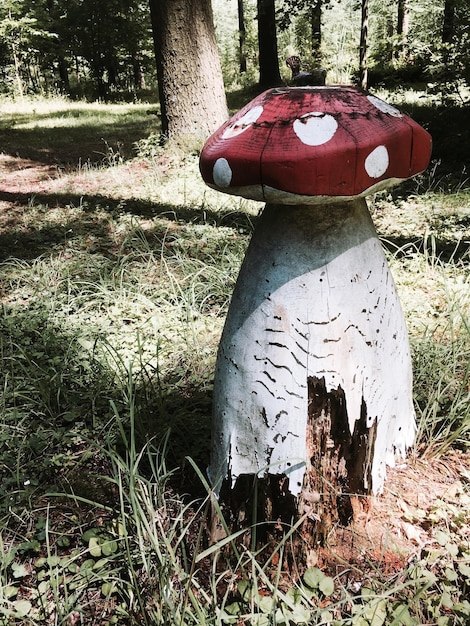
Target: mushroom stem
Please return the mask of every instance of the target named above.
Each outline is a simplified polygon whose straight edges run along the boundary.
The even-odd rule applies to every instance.
[[[330,433],[324,449],[333,447],[337,453],[335,464],[344,466],[343,486],[347,493],[379,493],[383,487],[386,464],[393,465],[396,454],[403,456],[415,437],[415,417],[412,398],[411,360],[406,325],[392,276],[364,199],[358,198],[350,201],[322,205],[266,205],[250,244],[238,278],[220,344],[216,368],[211,466],[208,471],[218,493],[223,483],[231,489],[239,476],[287,476],[290,495],[305,503],[319,496],[305,491],[312,488],[311,473],[323,471],[314,467],[315,438],[312,434],[321,419],[329,420]]]

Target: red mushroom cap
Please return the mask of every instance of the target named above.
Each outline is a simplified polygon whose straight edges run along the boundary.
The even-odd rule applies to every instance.
[[[314,203],[331,198],[349,199],[370,194],[418,174],[428,166],[431,153],[431,137],[421,126],[389,104],[355,87],[293,87],[270,89],[254,99],[230,119],[207,140],[200,157],[200,171],[205,182],[210,186],[221,191],[257,200],[287,204]]]

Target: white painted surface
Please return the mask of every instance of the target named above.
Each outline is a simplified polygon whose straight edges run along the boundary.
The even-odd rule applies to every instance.
[[[220,188],[225,188],[229,186],[232,178],[232,171],[227,160],[224,158],[218,158],[214,165],[213,174],[214,181]]]
[[[377,419],[377,435],[372,470],[372,489],[375,494],[382,490],[387,464],[393,465],[396,453],[403,455],[414,440],[415,422],[412,398],[411,366],[407,331],[394,284],[364,199],[324,207],[268,205],[256,229],[237,282],[219,349],[214,394],[214,420],[210,474],[217,491],[223,478],[230,478],[233,483],[240,474],[287,473],[290,492],[297,496],[301,489],[305,467],[307,410],[307,377],[325,378],[327,390],[342,388],[345,393],[350,431],[359,417],[363,400],[366,404],[368,425]]]
[[[320,146],[330,141],[335,134],[338,128],[338,124],[336,120],[333,116],[319,112],[312,112],[303,115],[298,119],[294,120],[293,125],[293,130],[302,143],[309,146]]]
[[[372,178],[379,178],[384,175],[388,168],[389,164],[389,154],[387,148],[382,145],[374,149],[367,157],[364,164],[367,174]]]

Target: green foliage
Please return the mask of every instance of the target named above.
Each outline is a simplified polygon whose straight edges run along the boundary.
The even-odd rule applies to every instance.
[[[43,94],[64,93],[76,98],[100,99],[149,97],[156,92],[155,63],[148,2],[133,0],[40,0],[32,4],[21,0],[7,0],[0,5],[0,66],[3,72],[2,88],[4,92],[21,96],[26,93]],[[397,3],[391,0],[369,0],[369,68],[371,85],[397,86],[407,82],[428,82],[431,88],[451,101],[464,96],[462,86],[469,83],[470,10],[465,0],[453,1],[455,15],[452,36],[442,44],[444,0],[434,3],[417,0],[407,0],[408,33],[397,34]],[[312,11],[318,0],[285,1],[277,5],[279,62],[283,79],[290,80],[290,74],[285,65],[285,58],[296,52],[307,64],[325,66],[328,71],[328,83],[350,83],[357,75],[360,25],[360,3],[353,0],[323,0],[321,7],[322,20],[321,49],[316,50],[311,25]],[[225,84],[228,89],[247,88],[259,79],[256,0],[244,0],[245,24],[244,48],[247,64],[245,72],[240,71],[237,3],[217,0],[213,4],[219,49]]]
[[[7,48],[4,57],[4,70],[11,79],[4,86],[21,96],[26,92],[43,94],[57,91],[74,96],[107,99],[111,93],[124,91],[135,94],[145,89],[145,75],[152,81],[154,70],[153,51],[149,25],[149,4],[133,0],[104,0],[98,3],[87,0],[56,0],[49,2],[41,0],[32,4],[19,0],[9,0],[0,6],[0,33]]]

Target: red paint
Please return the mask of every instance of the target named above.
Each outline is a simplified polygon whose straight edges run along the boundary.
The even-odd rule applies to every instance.
[[[377,183],[391,178],[406,179],[424,170],[428,165],[431,153],[431,136],[412,119],[385,104],[376,107],[361,90],[350,87],[287,87],[267,91],[253,100],[236,114],[208,139],[201,154],[200,161],[201,174],[206,183],[217,188],[212,173],[215,162],[220,158],[226,159],[232,172],[231,186],[219,189],[230,193],[232,188],[251,186],[267,186],[299,195],[356,196]],[[294,131],[294,120],[315,112],[332,116],[338,125],[332,138],[320,145],[308,145],[302,142]],[[387,169],[378,176],[370,177],[365,168],[366,158],[380,145],[388,150],[389,162]],[[237,122],[257,106],[263,106],[262,114],[237,135],[223,138],[224,133],[229,129],[229,135],[234,135],[233,128]],[[243,195],[243,189],[237,189],[238,194]]]

